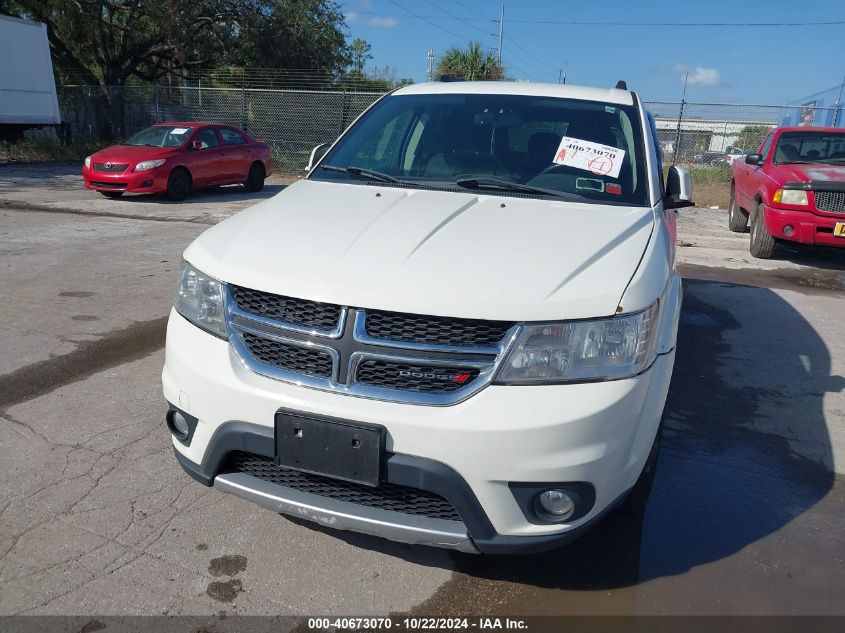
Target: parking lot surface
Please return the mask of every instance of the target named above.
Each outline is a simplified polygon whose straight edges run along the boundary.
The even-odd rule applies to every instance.
[[[424,614],[845,614],[840,590],[845,582],[845,484],[845,344],[840,333],[845,311],[845,259],[842,252],[786,251],[779,259],[763,262],[747,255],[747,236],[728,233],[724,212],[706,209],[681,210],[678,246],[685,291],[674,376],[666,412],[666,431],[654,490],[648,505],[634,516],[613,514],[572,546],[535,557],[480,557],[394,543],[297,522],[199,485],[182,472],[172,455],[160,387],[165,319],[172,301],[182,249],[208,225],[282,188],[281,180],[253,195],[237,187],[201,194],[180,205],[141,195],[113,201],[80,189],[77,166],[0,168],[0,338],[0,614],[379,614],[409,612]]]

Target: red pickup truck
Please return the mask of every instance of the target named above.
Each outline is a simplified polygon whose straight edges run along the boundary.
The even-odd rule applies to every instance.
[[[741,233],[751,224],[750,252],[754,257],[770,259],[780,241],[845,247],[845,129],[814,127],[782,127],[771,130],[757,151],[733,163],[729,212],[729,229]]]

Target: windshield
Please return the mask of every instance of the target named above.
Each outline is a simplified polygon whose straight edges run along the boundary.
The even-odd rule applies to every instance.
[[[123,144],[134,146],[177,147],[182,145],[187,139],[193,128],[189,127],[173,126],[154,126],[141,131],[130,138]]]
[[[839,164],[845,162],[845,132],[810,132],[796,131],[794,132],[783,132],[780,136],[774,158],[775,164],[796,163],[830,163]]]
[[[568,199],[634,205],[648,205],[642,137],[635,107],[588,101],[517,95],[462,94],[389,96],[373,106],[328,154],[311,179],[361,181],[361,176],[376,172],[382,182],[388,177],[402,184],[443,187],[471,181],[486,193],[508,191],[539,195],[560,193]]]

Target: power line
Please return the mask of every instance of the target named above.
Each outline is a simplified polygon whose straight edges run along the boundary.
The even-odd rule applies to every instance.
[[[490,33],[482,28],[477,26],[467,19],[462,18],[452,13],[444,8],[439,6],[435,4],[430,0],[424,0],[426,3],[448,15],[455,19],[460,21],[468,25],[486,35],[492,37],[496,37],[496,35]]]
[[[476,10],[464,4],[458,0],[451,0],[456,4],[486,20],[493,22],[497,21],[484,15]]]
[[[838,26],[845,25],[845,20],[794,22],[655,22],[592,21],[553,20],[509,19],[508,23],[521,24],[579,26],[624,27],[685,27],[689,28],[700,27],[798,27],[821,26]],[[443,16],[421,15],[409,12],[411,17],[427,20],[447,20],[451,18]],[[358,14],[387,17],[404,17],[393,13],[388,13],[368,11],[359,11]],[[487,18],[461,18],[465,21],[481,22],[479,21],[497,22],[498,20]],[[401,5],[395,5],[405,10]],[[392,3],[397,4],[392,0],[388,0]]]
[[[523,52],[525,56],[544,66],[548,66],[549,68],[556,69],[554,65],[550,63],[546,60],[541,59],[530,52],[521,45],[511,36],[509,42],[512,46]]]
[[[400,5],[394,0],[389,0],[389,2],[405,12],[412,17],[421,19],[432,26],[466,42],[469,40],[464,36],[458,34],[432,21],[427,17],[419,15]],[[391,15],[389,14],[378,14],[371,12],[360,12],[370,15]],[[398,17],[393,15],[390,17]]]

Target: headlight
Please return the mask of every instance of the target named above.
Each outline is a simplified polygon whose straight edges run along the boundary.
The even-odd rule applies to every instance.
[[[227,338],[224,315],[224,285],[219,281],[208,276],[194,268],[184,261],[181,272],[178,294],[175,303],[175,309],[183,316],[197,326],[221,338]]]
[[[135,172],[146,171],[158,167],[162,165],[166,162],[166,159],[157,159],[153,160],[150,160],[139,162],[134,169]]]
[[[658,304],[657,302],[642,312],[604,319],[525,325],[496,375],[494,382],[510,384],[533,384],[591,380],[611,380],[633,376],[647,368],[655,359]]]
[[[773,197],[773,202],[788,205],[796,205],[803,206],[808,205],[808,198],[806,190],[782,189],[775,190]]]
[[[84,163],[86,168],[90,168],[91,164],[91,156],[87,156],[84,160]]]

